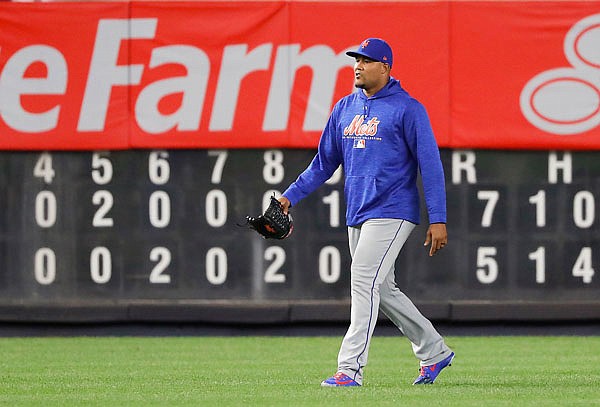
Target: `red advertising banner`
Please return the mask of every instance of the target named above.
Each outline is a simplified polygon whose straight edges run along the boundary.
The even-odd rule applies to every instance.
[[[450,94],[451,116],[450,145],[456,147],[530,149],[600,149],[600,2],[564,2],[454,2],[450,9],[452,25],[451,37]]]
[[[78,149],[315,147],[334,102],[353,90],[352,59],[344,54],[367,37],[382,37],[393,46],[395,61],[392,73],[411,94],[425,104],[441,147],[520,149],[600,149],[600,1],[471,1],[377,2],[246,1],[140,2],[0,3],[0,149],[69,150]]]
[[[99,94],[97,100],[90,100],[88,95],[98,93],[98,87],[107,74],[108,62],[92,58],[98,44],[97,31],[105,21],[118,20],[126,21],[129,7],[128,3],[0,3],[0,148],[5,150],[98,149],[107,148],[121,149],[129,147],[129,128],[128,87],[116,86],[109,90],[111,94]],[[123,42],[116,57],[119,64],[128,65],[129,43]],[[91,116],[102,116],[104,120],[102,127],[94,130],[84,122]],[[129,74],[125,68],[118,73],[124,82]],[[121,29],[127,30],[127,25]]]

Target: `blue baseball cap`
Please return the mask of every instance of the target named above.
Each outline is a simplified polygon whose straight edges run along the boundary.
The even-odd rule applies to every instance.
[[[385,41],[379,38],[367,38],[359,46],[356,51],[349,51],[345,53],[352,57],[362,56],[373,60],[388,64],[392,68],[393,56],[391,48]]]

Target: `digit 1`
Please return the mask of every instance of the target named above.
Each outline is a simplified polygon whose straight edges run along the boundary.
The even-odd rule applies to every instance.
[[[533,252],[528,255],[529,260],[535,261],[536,265],[536,283],[541,284],[545,283],[545,248],[542,246],[537,248],[537,250]]]
[[[539,190],[537,194],[529,197],[529,203],[536,205],[536,227],[544,227],[546,224],[546,208],[545,199],[546,195],[544,190]]]

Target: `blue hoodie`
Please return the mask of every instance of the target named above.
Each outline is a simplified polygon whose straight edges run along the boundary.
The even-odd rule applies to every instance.
[[[444,173],[438,149],[425,108],[402,88],[398,80],[390,78],[388,84],[372,97],[368,97],[361,91],[346,96],[335,105],[321,137],[317,153],[310,164],[288,188],[283,194],[294,206],[326,181],[341,164],[345,175],[346,222],[348,226],[357,226],[369,219],[378,218],[404,219],[418,224],[420,220],[420,203],[417,185],[417,173],[420,169],[430,223],[446,223],[446,203]]]

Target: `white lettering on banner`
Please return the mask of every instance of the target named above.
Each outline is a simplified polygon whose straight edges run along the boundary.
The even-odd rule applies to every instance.
[[[259,70],[268,70],[272,48],[272,44],[264,44],[247,53],[248,46],[244,44],[243,45],[227,46],[224,50],[221,66],[209,129],[212,131],[224,131],[231,130],[233,126],[233,121],[242,79],[251,72]]]
[[[45,112],[33,113],[24,109],[21,103],[21,95],[64,95],[67,87],[67,64],[63,55],[55,48],[43,45],[31,45],[16,52],[8,59],[0,76],[0,115],[8,126],[19,131],[33,133],[48,131],[56,127],[61,106],[55,106]],[[46,67],[47,73],[45,78],[25,78],[25,73],[30,66],[37,62],[41,62]]]
[[[356,47],[349,48],[336,55],[331,48],[321,45],[314,46],[300,53],[300,44],[291,45],[278,47],[263,125],[263,131],[283,130],[287,128],[290,111],[292,89],[296,72],[301,66],[310,66],[314,72],[308,99],[308,104],[303,125],[303,131],[317,131],[322,130],[326,123],[329,114],[331,102],[333,98],[338,71],[344,67],[352,67],[355,62],[344,53]]]
[[[128,85],[140,83],[143,70],[143,65],[118,66],[117,61],[122,40],[137,38],[142,39],[154,39],[158,19],[104,19],[99,21],[90,68],[77,128],[78,131],[104,131],[106,118],[112,87],[116,85]]]
[[[197,130],[200,122],[200,117],[206,91],[210,67],[208,56],[200,49],[190,46],[176,45],[157,48],[153,50],[149,67],[151,68],[170,63],[178,63],[186,67],[188,75],[183,77],[169,78],[157,81],[145,87],[139,95],[135,107],[135,117],[140,128],[149,133],[162,133],[175,127],[181,131]],[[173,93],[181,93],[183,97],[180,108],[171,114],[167,115],[160,113],[158,106],[161,98]]]
[[[211,65],[209,57],[201,48],[183,44],[172,44],[154,48],[146,64],[119,64],[119,58],[128,42],[134,40],[154,40],[157,30],[158,18],[135,18],[131,19],[99,19],[83,95],[70,95],[68,100],[82,100],[77,125],[77,132],[105,132],[113,90],[118,87],[130,87],[142,84],[144,69],[158,67],[169,64],[178,64],[186,69],[186,75],[164,78],[143,86],[134,102],[134,120],[144,132],[152,134],[164,133],[173,129],[180,131],[198,131],[206,97]],[[286,44],[275,47],[268,42],[248,51],[248,44],[225,45],[223,51],[209,124],[209,131],[232,131],[242,80],[252,72],[273,70],[266,102],[257,100],[257,105],[265,105],[262,131],[282,131],[288,128],[294,82],[297,70],[306,67],[313,70],[302,131],[319,131],[325,126],[333,101],[339,70],[353,66],[353,61],[344,54],[350,47],[338,54],[326,45],[315,45],[302,51],[300,44]],[[32,45],[17,51],[7,61],[0,73],[0,116],[6,125],[17,131],[28,133],[50,131],[56,129],[61,111],[60,101],[44,112],[29,112],[22,104],[21,95],[66,95],[69,80],[67,59],[59,50],[47,45]],[[182,95],[180,107],[168,114],[160,113],[159,104],[164,98],[173,94]],[[25,78],[25,71],[36,62],[44,64],[48,73],[45,78]]]
[[[564,53],[572,67],[551,69],[537,75],[528,82],[523,89],[520,98],[521,111],[528,121],[536,127],[544,131],[559,135],[569,135],[578,134],[592,129],[600,124],[600,47],[600,13],[583,19],[578,22],[570,29],[565,38],[564,45]]]

